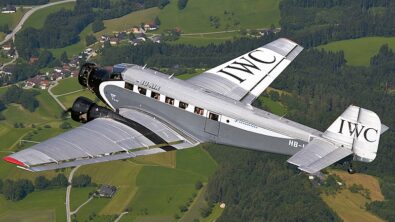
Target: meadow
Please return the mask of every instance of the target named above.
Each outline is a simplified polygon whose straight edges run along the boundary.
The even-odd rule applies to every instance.
[[[32,27],[38,29],[42,28],[46,19],[49,14],[59,11],[62,9],[70,9],[70,10],[74,8],[75,4],[74,2],[68,2],[70,3],[65,3],[52,6],[41,9],[32,14],[29,18],[25,23],[23,27],[23,28]]]
[[[323,49],[329,51],[344,51],[345,57],[347,64],[355,66],[369,66],[370,62],[370,58],[376,54],[377,54],[381,46],[385,44],[388,44],[390,48],[395,49],[395,37],[363,37],[365,38],[352,39],[332,42],[328,44],[317,47],[319,49]]]
[[[179,10],[177,6],[177,1],[172,1],[160,12],[159,17],[161,24],[160,30],[172,29],[177,27],[181,29],[183,34],[184,33],[211,32],[218,31],[239,29],[242,28],[247,29],[270,28],[272,24],[278,27],[280,17],[279,4],[280,1],[276,0],[264,0],[266,1],[250,0],[241,1],[233,0],[220,0],[216,1],[204,0],[189,0],[187,5],[183,10]],[[219,18],[219,26],[217,29],[211,25],[209,18],[210,16]]]
[[[369,175],[357,173],[351,175],[346,172],[338,170],[330,170],[329,173],[339,176],[342,180],[344,184],[342,189],[334,195],[321,194],[321,197],[339,216],[341,218],[345,221],[356,222],[363,221],[367,221],[380,222],[384,220],[376,216],[370,212],[366,210],[366,203],[373,201],[383,201],[384,197],[382,193],[380,188],[379,181],[374,177]],[[355,193],[351,192],[348,188],[354,184],[361,185],[365,189],[369,190],[369,195],[370,199],[363,195],[359,193]]]

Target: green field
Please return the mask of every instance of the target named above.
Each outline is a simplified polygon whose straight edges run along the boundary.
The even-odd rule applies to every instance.
[[[233,40],[241,37],[241,35],[239,31],[235,31],[235,32],[224,33],[214,34],[205,34],[182,36],[176,41],[170,42],[170,43],[177,44],[191,44],[193,45],[202,46],[210,44],[218,44],[222,43],[226,41],[231,41]]]
[[[24,14],[27,10],[27,9],[22,10],[18,9],[16,13],[6,14],[0,13],[0,26],[7,24],[8,24],[10,29],[13,29],[18,23]]]
[[[142,22],[147,23],[151,22],[160,11],[160,9],[156,7],[152,8],[151,8],[134,12],[119,18],[104,21],[105,29],[94,34],[98,37],[104,34],[112,34],[113,32],[129,30],[134,26],[140,25]]]
[[[216,31],[240,29],[241,28],[249,29],[268,28],[273,24],[278,27],[278,24],[280,19],[279,0],[246,0],[242,1],[234,0],[219,0],[215,1],[205,0],[189,0],[186,8],[180,11],[177,6],[177,1],[173,0],[160,12],[159,17],[161,24],[160,30],[172,29],[178,27],[182,30],[182,33],[212,32]],[[217,29],[211,26],[209,19],[210,16],[215,16],[219,18],[220,25]],[[230,12],[225,16],[225,11]],[[234,23],[240,23],[237,25]]]
[[[345,59],[347,60],[347,64],[355,66],[368,66],[370,63],[370,58],[378,53],[379,49],[382,45],[387,44],[393,49],[395,49],[395,37],[366,37],[364,38],[352,39],[333,42],[328,44],[317,47],[317,48],[324,49],[328,51],[339,51],[343,50],[345,54]]]
[[[69,78],[60,80],[58,85],[53,88],[52,89],[52,93],[56,95],[59,95],[83,89],[83,87],[78,83],[78,79],[73,77],[71,78]]]
[[[39,222],[40,221],[52,221],[61,222],[66,221],[65,212],[65,189],[58,189],[54,190],[33,192],[32,194],[29,194],[25,199],[15,202],[5,200],[3,196],[0,196],[0,221],[4,222],[9,221]]]
[[[278,102],[272,100],[268,97],[267,97],[262,96],[258,97],[258,100],[268,108],[268,110],[265,110],[271,112],[277,115],[282,116],[286,114],[287,110],[285,106],[280,102],[276,101]]]
[[[56,5],[49,7],[44,8],[37,11],[32,15],[29,18],[25,23],[23,27],[25,28],[28,27],[32,27],[38,29],[42,28],[44,25],[45,20],[48,15],[55,12],[60,11],[62,8],[67,9],[73,9],[75,4],[74,2],[68,2],[70,3],[65,3]]]
[[[66,46],[68,47],[61,48],[47,49],[52,52],[52,53],[55,57],[60,58],[60,55],[64,52],[66,52],[69,57],[74,56],[72,55],[77,55],[82,52],[83,52],[86,47],[85,37],[93,32],[92,31],[91,25],[89,25],[79,34],[80,40],[80,41],[72,45]]]

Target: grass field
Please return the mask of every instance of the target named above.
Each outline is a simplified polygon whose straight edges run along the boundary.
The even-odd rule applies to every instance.
[[[23,16],[27,9],[22,10],[18,9],[16,13],[6,14],[0,13],[0,26],[7,24],[9,27],[9,29],[13,29],[18,23]]]
[[[151,22],[159,13],[160,9],[156,7],[152,8],[151,8],[134,12],[119,18],[104,21],[105,29],[101,31],[94,34],[94,35],[98,37],[104,34],[112,34],[113,32],[120,31],[129,30],[134,26],[140,25],[142,22],[147,23]]]
[[[188,44],[200,46],[204,46],[210,44],[218,44],[222,43],[226,41],[230,41],[235,39],[241,37],[241,36],[240,32],[236,31],[236,32],[225,33],[213,34],[202,34],[190,36],[181,36],[178,40],[173,42],[169,42],[169,43],[176,44]]]
[[[49,14],[59,11],[63,8],[64,9],[73,9],[75,4],[74,2],[70,2],[68,3],[60,4],[49,7],[39,10],[34,13],[29,18],[25,23],[23,27],[23,28],[30,27],[36,28],[39,29],[43,27],[44,25],[45,20]]]
[[[161,21],[161,30],[171,29],[177,27],[181,28],[183,33],[209,32],[213,31],[230,30],[244,28],[248,29],[267,28],[273,24],[277,26],[280,18],[279,5],[280,0],[267,0],[263,1],[255,0],[247,0],[243,1],[233,0],[219,0],[215,1],[205,0],[189,0],[186,8],[180,11],[177,6],[177,1],[172,1],[160,12],[159,17]],[[209,19],[210,16],[215,16],[219,18],[220,25],[217,29],[211,26]],[[225,10],[231,12],[225,15]],[[237,25],[234,23],[240,23]]]
[[[57,222],[66,222],[65,212],[65,208],[64,204],[65,200],[65,189],[56,189],[54,190],[42,191],[34,192],[30,194],[24,199],[20,201],[14,202],[9,201],[5,200],[3,196],[0,196],[0,222],[13,221],[36,222],[40,221]]]
[[[76,77],[71,77],[73,78],[69,78],[60,80],[58,85],[53,88],[52,89],[52,93],[56,95],[59,95],[75,91],[83,89],[83,88],[78,82],[78,78]]]
[[[344,182],[346,186],[346,188],[344,188],[339,192],[334,195],[328,195],[322,194],[321,196],[324,201],[346,222],[348,221],[352,222],[367,221],[385,221],[366,210],[366,203],[373,201],[383,201],[384,197],[381,191],[378,180],[374,177],[369,175],[357,173],[352,175],[342,171],[336,170],[330,170],[329,173],[338,175]],[[348,189],[352,184],[362,185],[366,189],[370,191],[370,195],[371,200],[367,199],[366,197],[359,193],[353,193]]]
[[[70,45],[66,47],[61,48],[47,49],[52,52],[52,53],[56,58],[60,58],[60,55],[64,52],[66,52],[69,57],[74,56],[72,55],[77,55],[82,52],[83,52],[86,47],[85,37],[93,32],[92,31],[91,25],[88,25],[80,34],[79,33],[80,41],[72,45]]]
[[[345,189],[333,196],[322,195],[323,200],[327,203],[329,207],[333,209],[340,217],[343,221],[348,222],[358,222],[363,221],[376,222],[380,222],[385,221],[380,218],[374,215],[366,210],[365,205],[367,202],[366,198],[359,194],[350,192],[349,190]]]
[[[79,96],[83,96],[91,99],[92,100],[96,100],[96,96],[91,92],[89,90],[85,89],[85,90],[70,94],[62,96],[59,96],[58,98],[62,104],[64,104],[66,108],[69,107],[71,107],[73,103]]]
[[[261,96],[257,98],[270,110],[266,110],[280,116],[282,116],[286,114],[287,110],[285,106],[280,102],[276,101],[278,102],[272,100],[268,97]]]
[[[343,50],[345,54],[345,59],[347,60],[347,64],[357,66],[368,66],[370,63],[370,58],[374,55],[378,53],[379,49],[382,45],[387,44],[393,49],[395,49],[395,37],[367,37],[363,38],[353,39],[333,42],[328,44],[317,47],[324,49],[328,51],[338,51]]]
[[[354,174],[350,174],[346,172],[338,170],[333,170],[332,169],[331,174],[335,174],[339,176],[346,183],[347,187],[348,187],[354,184],[361,185],[366,189],[370,190],[370,196],[373,202],[374,201],[383,201],[384,197],[381,191],[380,185],[378,179],[372,176],[365,174],[358,173]]]

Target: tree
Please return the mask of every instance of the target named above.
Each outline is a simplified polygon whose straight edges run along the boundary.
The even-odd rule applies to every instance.
[[[50,181],[46,178],[43,176],[39,176],[35,178],[34,184],[35,188],[39,190],[43,190],[47,188],[50,184]]]
[[[97,40],[95,36],[91,34],[89,35],[87,35],[85,39],[86,45],[89,46],[95,43],[96,41],[97,43]]]
[[[179,10],[182,10],[186,7],[188,0],[178,0],[178,6]]]
[[[92,24],[92,30],[94,33],[104,30],[102,29],[106,29],[105,28],[103,21],[100,19],[96,19]]]
[[[71,124],[68,122],[65,121],[61,123],[59,127],[62,129],[68,129],[72,128]]]
[[[79,175],[73,178],[72,185],[76,187],[85,187],[91,185],[91,177],[89,175],[81,174],[83,175]]]
[[[50,51],[46,50],[45,50],[41,52],[38,59],[37,66],[41,68],[44,68],[45,67],[55,59]]]
[[[161,22],[158,16],[157,15],[154,19],[154,23],[158,26],[162,23]]]
[[[60,59],[60,61],[64,63],[68,63],[69,61],[68,56],[66,51],[65,51],[61,54]]]
[[[68,185],[68,181],[65,175],[63,174],[58,174],[56,177],[52,178],[51,182],[51,186],[58,187],[67,187]]]
[[[203,186],[202,182],[201,181],[197,181],[195,184],[195,188],[196,190],[200,190]]]

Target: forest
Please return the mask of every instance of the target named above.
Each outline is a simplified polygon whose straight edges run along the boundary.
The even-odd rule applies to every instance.
[[[0,0],[0,6],[13,5],[40,5],[45,4],[49,2],[49,0]]]
[[[25,90],[14,85],[9,87],[5,93],[1,96],[0,105],[0,111],[7,105],[11,103],[14,103],[22,105],[23,107],[31,112],[35,112],[34,111],[39,105],[39,101],[34,97],[40,93],[36,91],[26,90]]]

